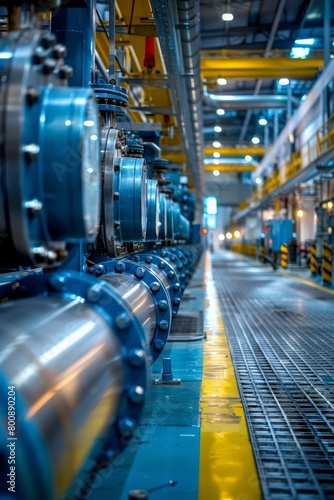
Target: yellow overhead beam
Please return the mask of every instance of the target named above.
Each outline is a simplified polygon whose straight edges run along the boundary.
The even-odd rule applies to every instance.
[[[230,147],[225,147],[223,148],[205,148],[204,152],[206,156],[212,156],[216,152],[220,153],[221,156],[243,156],[247,155],[256,156],[263,156],[266,151],[264,147],[250,147],[246,148]]]
[[[185,154],[183,152],[179,151],[167,151],[162,148],[162,158],[174,163],[185,163],[187,162],[187,158]]]
[[[274,57],[270,58],[258,57],[225,57],[201,57],[201,70],[202,78],[217,78],[221,77],[228,78],[269,78],[290,77],[296,79],[313,79],[323,66],[323,58],[292,59],[288,57]]]
[[[217,165],[213,164],[208,164],[204,166],[204,170],[207,172],[214,172],[212,171],[217,170],[220,172],[244,172],[253,171],[257,169],[256,165],[248,164],[221,164]]]

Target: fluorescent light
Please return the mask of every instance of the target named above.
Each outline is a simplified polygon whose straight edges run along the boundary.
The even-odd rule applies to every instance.
[[[305,39],[299,39],[295,40],[295,44],[300,45],[313,45],[315,40],[313,39],[315,38],[307,38]]]
[[[219,152],[214,152],[213,154],[214,158],[219,158],[221,156]]]
[[[219,170],[213,170],[213,172],[212,172],[214,176],[219,176],[220,174]]]
[[[250,155],[246,155],[245,157],[245,161],[249,162],[252,161],[252,156]]]
[[[217,148],[221,147],[221,143],[218,141],[214,141],[212,144],[213,147]]]
[[[305,101],[307,98],[307,94],[305,94],[301,97],[301,101]]]
[[[13,55],[12,52],[7,52],[3,51],[5,52],[0,52],[0,59],[11,59]]]
[[[310,53],[310,48],[308,47],[293,47],[291,50],[290,54],[290,58],[306,58]]]
[[[255,136],[251,139],[251,140],[253,144],[259,144],[260,142],[260,141],[259,137]]]
[[[268,125],[266,124],[268,123],[266,119],[266,118],[262,117],[260,118],[258,123],[262,126]]]
[[[222,20],[224,21],[228,21],[226,22],[232,21],[234,17],[232,13],[231,13],[226,12],[222,14]]]
[[[89,127],[93,127],[95,125],[95,121],[91,120],[85,120],[83,124],[85,125],[83,126]]]
[[[221,116],[225,114],[225,110],[221,108],[218,108],[216,112],[218,116],[219,115]]]
[[[217,213],[217,198],[213,196],[207,196],[205,202],[206,200],[206,213],[209,215],[216,215]]]
[[[285,86],[289,84],[289,79],[287,78],[281,78],[278,83],[282,86]]]
[[[262,179],[259,177],[258,176],[255,180],[255,183],[259,185],[262,183]]]
[[[222,127],[218,125],[214,127],[214,131],[218,133],[222,131]]]
[[[227,84],[227,80],[224,78],[218,78],[217,81],[218,85],[222,85],[223,86]]]

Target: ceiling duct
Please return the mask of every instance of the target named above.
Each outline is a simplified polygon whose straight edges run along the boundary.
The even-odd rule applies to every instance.
[[[151,0],[161,47],[168,75],[173,103],[182,137],[185,151],[196,192],[197,200],[197,220],[201,218],[204,187],[203,162],[203,125],[200,72],[200,37],[199,0]]]
[[[232,109],[280,109],[287,107],[288,103],[289,97],[285,95],[231,95],[209,94],[210,100],[210,105],[214,102],[221,104],[227,109],[231,108]],[[299,106],[300,100],[294,97],[291,97],[291,103],[297,107]]]

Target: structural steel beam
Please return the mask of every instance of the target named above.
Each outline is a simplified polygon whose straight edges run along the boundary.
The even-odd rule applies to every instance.
[[[263,156],[267,150],[263,147],[252,147],[244,148],[232,147],[228,148],[226,147],[224,148],[205,148],[204,152],[205,156],[212,156],[216,152],[220,153],[221,157],[226,156],[244,156],[248,155],[253,156]]]
[[[204,168],[205,172],[212,172],[216,170],[220,172],[246,172],[255,171],[256,169],[256,165],[248,164],[235,164],[231,163],[233,164],[221,164],[217,165],[211,164],[205,165]]]
[[[225,57],[215,58],[201,57],[201,72],[202,78],[217,78],[221,77],[228,78],[262,78],[260,79],[269,78],[273,79],[283,77],[288,77],[302,80],[313,79],[323,66],[323,58],[318,57],[314,58],[298,59],[292,59],[288,57],[277,57],[267,58],[261,57],[237,58]]]

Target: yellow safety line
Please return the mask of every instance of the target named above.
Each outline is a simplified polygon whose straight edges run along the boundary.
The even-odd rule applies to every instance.
[[[207,335],[207,339],[204,344],[202,389],[201,394],[201,422],[199,500],[256,500],[261,499],[260,486],[244,412],[239,393],[216,290],[212,277],[210,257],[207,253],[205,265],[206,298],[205,305],[205,328]]]
[[[318,289],[320,290],[334,295],[334,290],[328,288],[308,280],[291,274],[280,270],[277,272],[282,275],[286,277],[291,278],[305,284]]]

